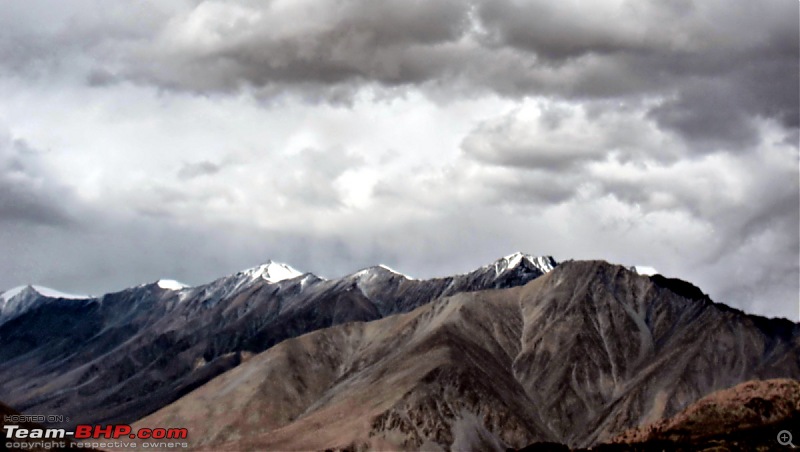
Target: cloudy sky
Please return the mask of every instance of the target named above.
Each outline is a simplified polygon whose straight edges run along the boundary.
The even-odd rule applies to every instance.
[[[562,260],[587,258],[653,266],[664,274],[692,281],[717,300],[751,312],[797,319],[800,265],[798,2],[794,0],[558,1],[468,0],[79,1],[7,0],[0,17],[0,289],[32,282],[72,292],[97,294],[169,276],[194,285],[273,259],[330,278],[381,262],[418,278],[465,272],[517,250]]]

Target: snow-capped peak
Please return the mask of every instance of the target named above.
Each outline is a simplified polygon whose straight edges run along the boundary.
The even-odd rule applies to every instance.
[[[517,252],[510,255],[501,258],[500,262],[505,261],[507,268],[514,268],[520,264],[522,260],[526,257],[531,257],[519,252]]]
[[[33,290],[40,295],[50,298],[75,299],[87,299],[92,297],[88,295],[79,295],[66,293],[42,286],[34,285],[25,285],[23,286],[18,286],[0,294],[0,298],[1,298],[7,301],[18,295],[27,289]]]
[[[531,265],[538,269],[543,273],[546,273],[552,270],[556,265],[556,261],[550,256],[543,256],[535,257],[531,255],[519,252],[517,252],[499,259],[493,263],[495,271],[497,275],[511,269],[518,267],[523,261],[527,261]]]
[[[209,284],[200,286],[197,289],[201,291],[202,295],[212,304],[217,302],[238,292],[257,285],[258,281],[264,281],[271,284],[290,279],[296,278],[305,275],[303,273],[286,264],[275,262],[270,260],[262,264],[219,279]],[[316,276],[309,274],[305,274],[307,276],[298,282],[302,285],[312,283]]]
[[[651,276],[660,273],[655,268],[648,266],[632,266],[631,265],[630,270],[640,275],[642,275]]]
[[[302,275],[303,273],[286,264],[270,261],[269,261],[261,265],[244,271],[242,273],[253,281],[260,278],[270,283],[274,283],[285,280],[294,278]]]
[[[156,284],[161,288],[167,290],[180,290],[191,287],[175,280],[167,279],[160,279]]]
[[[402,273],[395,270],[384,264],[380,264],[375,266],[366,268],[359,271],[351,275],[358,278],[363,277],[370,275],[374,275],[377,270],[382,270],[402,277],[409,280],[413,280],[414,278]]]
[[[25,285],[8,290],[0,294],[0,323],[20,314],[47,299],[70,299],[79,300],[92,298],[91,296],[85,295],[68,294],[56,290],[41,286]]]
[[[379,264],[377,267],[381,268],[387,271],[402,277],[406,279],[415,279],[403,273],[399,272],[388,266],[383,264]]]

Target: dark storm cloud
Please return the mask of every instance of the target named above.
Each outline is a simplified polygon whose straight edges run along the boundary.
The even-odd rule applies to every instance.
[[[686,138],[697,143],[698,147],[713,151],[730,143],[737,144],[736,148],[745,148],[756,144],[759,139],[755,125],[751,123],[748,111],[739,107],[736,91],[740,88],[726,86],[724,81],[705,80],[689,84],[682,89],[675,99],[666,102],[660,106],[653,109],[650,113],[663,127],[676,131]]]
[[[562,60],[576,57],[589,53],[598,53],[603,54],[637,50],[647,45],[642,36],[628,24],[610,20],[600,15],[584,14],[575,14],[583,8],[575,3],[538,1],[522,2],[501,0],[481,2],[478,8],[479,16],[489,33],[489,41],[492,45],[500,47],[507,45],[530,52],[550,60]]]
[[[466,157],[485,164],[558,174],[579,173],[590,163],[607,160],[610,156],[621,161],[646,158],[654,161],[665,162],[673,161],[682,155],[682,148],[656,139],[654,122],[641,113],[647,110],[647,105],[632,104],[628,105],[599,101],[579,103],[550,101],[523,104],[521,108],[483,122],[470,131],[461,143],[461,148]]]
[[[155,84],[170,89],[197,91],[235,91],[245,87],[252,87],[268,95],[293,87],[301,92],[329,91],[334,94],[356,90],[362,84],[377,83],[388,86],[422,82],[434,78],[439,67],[430,50],[459,39],[467,25],[467,10],[461,1],[439,0],[428,2],[389,1],[385,2],[354,1],[291,5],[203,2],[191,11],[170,21],[150,43],[133,43],[134,53],[129,61],[121,61],[116,72],[136,81]]]
[[[35,224],[54,226],[62,226],[70,223],[69,215],[61,209],[58,203],[58,196],[55,192],[49,193],[18,185],[16,181],[0,180],[0,222],[23,222]]]
[[[533,170],[520,173],[513,176],[490,182],[486,181],[488,189],[494,193],[494,202],[501,204],[517,204],[525,206],[551,206],[559,204],[573,198],[577,194],[581,181],[567,175],[558,175],[550,172]]]
[[[70,225],[73,221],[69,212],[69,205],[72,200],[70,191],[54,183],[47,172],[39,164],[38,160],[41,152],[30,147],[21,141],[15,141],[0,133],[0,221],[35,225],[62,226]]]
[[[294,92],[312,101],[346,102],[364,86],[403,87],[422,86],[435,96],[493,91],[512,97],[535,95],[577,99],[594,98],[659,98],[664,100],[651,114],[664,127],[705,148],[757,141],[752,117],[773,118],[788,128],[798,128],[798,2],[776,0],[763,3],[714,1],[694,2],[597,2],[592,4],[544,1],[471,1],[439,0],[426,2],[349,0],[288,4],[273,2],[213,2],[140,4],[130,10],[117,6],[106,12],[95,11],[90,2],[74,2],[72,15],[67,7],[46,27],[4,16],[9,27],[0,49],[4,71],[47,70],[72,65],[91,86],[104,86],[129,80],[166,89],[205,93],[251,90],[267,98]]]
[[[496,2],[484,2],[478,10],[488,31],[487,43],[498,49],[508,46],[519,50],[542,66],[550,66],[565,76],[549,83],[533,71],[531,88],[569,97],[610,97],[653,96],[666,98],[664,104],[654,109],[652,115],[663,127],[677,132],[703,150],[711,150],[721,146],[751,144],[759,139],[751,122],[754,117],[773,118],[789,128],[798,128],[798,2],[768,2],[769,6],[743,2],[678,2],[624,3],[617,8],[593,12],[590,5],[553,2]],[[519,85],[521,95],[526,85]]]
[[[695,144],[698,150],[713,150],[721,147],[728,149],[745,149],[761,140],[752,119],[759,118],[769,118],[777,121],[789,130],[798,130],[798,100],[800,96],[800,69],[797,56],[799,51],[795,46],[794,57],[774,58],[755,56],[749,60],[744,59],[727,73],[721,72],[711,76],[680,80],[674,96],[652,110],[651,114],[664,128],[673,130]]]
[[[663,128],[676,132],[705,152],[723,146],[753,143],[759,139],[752,123],[754,117],[773,118],[789,128],[798,127],[798,2],[774,1],[768,7],[747,2],[648,2],[587,5],[568,2],[535,1],[527,2],[494,1],[478,2],[436,1],[419,3],[351,1],[279,8],[272,4],[202,2],[165,22],[149,40],[130,40],[94,53],[96,66],[89,77],[96,85],[127,79],[171,89],[199,92],[227,92],[249,89],[269,98],[293,91],[310,100],[346,101],[365,86],[402,87],[421,86],[433,95],[453,89],[453,95],[491,91],[512,97],[535,95],[569,99],[658,98],[664,101],[650,112]],[[305,21],[295,21],[302,12]]]
[[[514,144],[509,143],[500,148],[491,148],[486,145],[469,140],[464,143],[464,149],[479,160],[484,162],[519,168],[540,168],[552,170],[566,170],[587,158],[591,158],[593,154],[600,154],[596,150],[589,148],[583,148],[575,146],[567,146],[556,144],[543,144],[536,146],[527,146],[523,143]]]
[[[466,156],[484,163],[513,168],[536,169],[555,172],[566,170],[594,159],[601,159],[605,157],[604,137],[592,137],[584,140],[571,129],[576,125],[570,120],[575,113],[552,107],[536,117],[526,117],[518,111],[483,123],[470,132],[460,145]]]

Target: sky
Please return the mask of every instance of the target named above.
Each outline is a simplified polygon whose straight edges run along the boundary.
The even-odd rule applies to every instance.
[[[620,264],[653,266],[665,275],[692,281],[716,300],[752,313],[797,319],[800,270],[800,50],[800,14],[798,1],[677,0],[673,1],[352,0],[194,1],[6,0],[0,16],[0,290],[32,282],[68,292],[99,294],[167,277],[196,285],[273,259],[325,277],[338,277],[380,262],[419,279],[466,272],[516,251],[567,259],[601,259]]]

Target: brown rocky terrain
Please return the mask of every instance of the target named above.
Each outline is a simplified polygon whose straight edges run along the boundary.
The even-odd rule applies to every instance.
[[[568,262],[521,287],[459,294],[438,300],[409,312],[370,322],[347,323],[291,339],[253,357],[168,406],[139,421],[136,425],[188,427],[193,448],[212,450],[314,450],[330,448],[393,450],[500,450],[545,441],[583,447],[604,443],[623,431],[676,414],[705,395],[752,379],[800,378],[800,326],[786,320],[758,318],[713,302],[691,284],[661,277],[646,277],[603,261]]]
[[[761,381],[750,381],[711,394],[692,404],[675,416],[623,432],[612,439],[610,443],[632,445],[657,444],[671,444],[678,448],[726,448],[732,450],[773,450],[781,448],[777,441],[777,434],[782,430],[794,430],[795,435],[800,418],[800,382],[792,379],[774,379]]]

